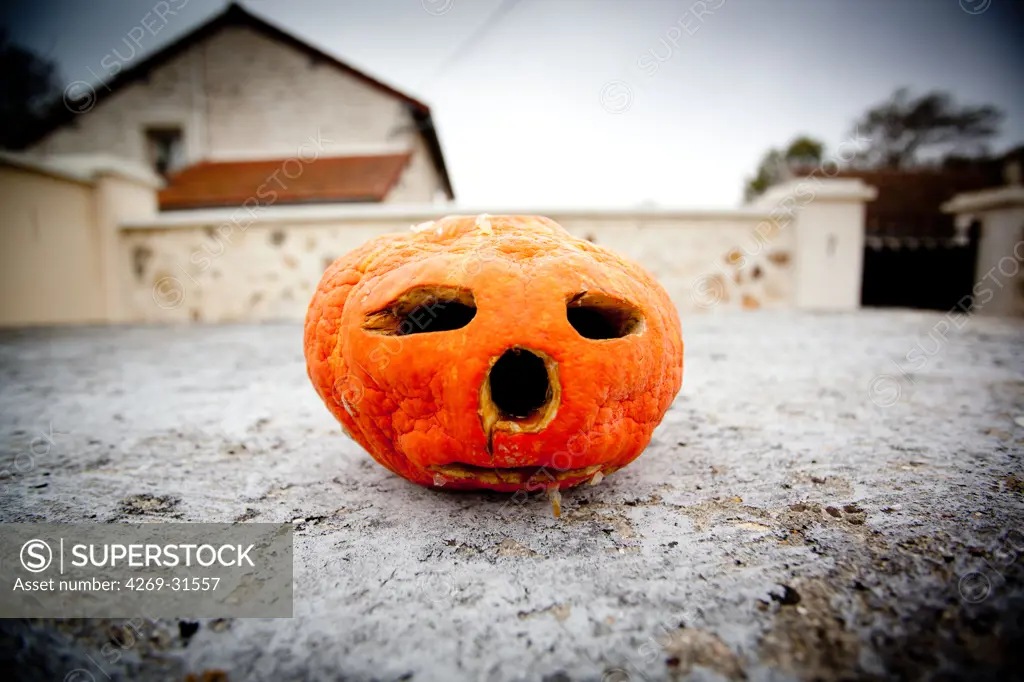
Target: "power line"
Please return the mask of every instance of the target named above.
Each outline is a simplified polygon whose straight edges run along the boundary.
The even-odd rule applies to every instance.
[[[485,35],[493,29],[501,19],[508,15],[522,0],[503,0],[496,9],[441,65],[435,72],[430,81],[438,79],[459,60],[477,46]]]

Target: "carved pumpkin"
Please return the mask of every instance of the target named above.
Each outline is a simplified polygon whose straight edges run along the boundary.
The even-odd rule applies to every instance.
[[[633,461],[642,451],[682,384],[683,346],[677,313],[667,294],[643,268],[607,249],[574,237],[548,218],[522,216],[451,217],[414,227],[409,233],[378,237],[335,261],[323,276],[306,317],[304,345],[309,376],[319,395],[350,436],[386,468],[420,485],[513,491],[528,487],[563,488],[599,479]]]

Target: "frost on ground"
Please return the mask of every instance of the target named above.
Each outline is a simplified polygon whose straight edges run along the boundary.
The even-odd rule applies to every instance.
[[[565,492],[557,520],[543,492],[525,501],[494,494],[463,494],[419,488],[385,471],[346,438],[307,383],[298,325],[269,325],[23,330],[0,332],[0,442],[4,450],[0,520],[77,522],[166,521],[276,521],[296,524],[294,619],[146,623],[135,637],[118,621],[0,621],[0,664],[27,680],[98,679],[193,679],[564,680],[1012,679],[1024,668],[1024,323],[977,318],[938,337],[939,314],[886,312],[827,315],[766,313],[685,318],[686,368],[683,390],[642,458],[600,482]]]

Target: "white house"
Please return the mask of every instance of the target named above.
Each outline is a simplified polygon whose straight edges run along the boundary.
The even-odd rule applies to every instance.
[[[261,203],[358,202],[429,202],[454,196],[429,107],[234,5],[184,37],[138,63],[128,62],[112,79],[85,92],[70,91],[67,105],[27,152],[42,156],[106,154],[143,164],[168,180],[159,198],[161,210],[236,206],[252,196]],[[111,68],[121,68],[115,57]]]

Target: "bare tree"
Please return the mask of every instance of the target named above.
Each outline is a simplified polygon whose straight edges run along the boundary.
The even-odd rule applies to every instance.
[[[902,169],[919,165],[929,156],[937,160],[948,156],[971,157],[983,156],[988,153],[987,142],[998,133],[1003,113],[993,105],[959,105],[948,92],[933,91],[914,98],[906,88],[899,88],[888,100],[869,109],[855,123],[855,128],[861,136],[870,139],[870,145],[855,158],[855,164],[864,167]]]

